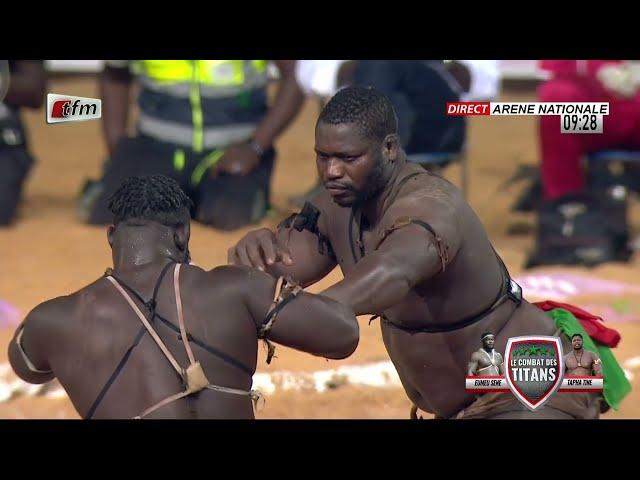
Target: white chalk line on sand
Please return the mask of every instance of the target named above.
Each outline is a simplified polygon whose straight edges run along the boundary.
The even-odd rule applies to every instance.
[[[378,388],[403,388],[396,370],[391,361],[381,361],[359,365],[347,365],[332,369],[307,372],[278,371],[270,373],[256,373],[253,378],[253,388],[260,391],[266,395],[271,395],[279,391],[309,391],[320,393],[345,385],[364,386]],[[11,367],[6,363],[0,365],[0,402],[7,402],[19,396],[38,396],[50,399],[59,399],[66,398],[66,393],[58,384],[31,385],[19,379],[7,380],[6,376],[11,372]],[[640,369],[640,355],[625,360],[622,364],[625,375],[630,382],[634,379],[634,370]]]

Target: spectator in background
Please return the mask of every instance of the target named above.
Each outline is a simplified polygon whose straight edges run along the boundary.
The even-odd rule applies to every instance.
[[[0,75],[0,226],[9,225],[15,218],[22,190],[28,174],[34,162],[28,144],[26,131],[20,116],[20,109],[25,108],[39,109],[42,105],[46,90],[46,74],[43,61],[25,60],[0,61],[4,66]]]
[[[612,148],[640,149],[640,62],[593,60],[553,60],[541,62],[541,67],[551,73],[551,78],[539,87],[538,97],[541,102],[609,102],[610,108],[609,115],[604,118],[603,134],[561,134],[559,116],[540,116],[539,133],[541,149],[541,178],[543,198],[538,205],[538,230],[536,247],[528,262],[528,266],[551,264],[582,264],[593,265],[608,261],[628,258],[627,241],[628,237],[624,203],[611,198],[604,189],[587,185],[587,178],[581,162],[584,155],[598,150]],[[603,180],[601,175],[596,181],[602,186]]]
[[[272,144],[297,115],[304,99],[295,79],[295,60],[274,61],[280,75],[280,84],[272,105],[267,105],[267,60],[144,60],[139,61],[107,61],[100,82],[103,104],[104,132],[110,156],[101,179],[86,184],[79,206],[81,217],[90,224],[105,224],[111,222],[106,201],[116,188],[129,176],[145,174],[163,174],[175,179],[195,202],[194,219],[220,229],[232,230],[261,220],[268,212],[270,196],[270,181],[276,154]],[[135,77],[139,84],[138,104],[140,111],[135,137],[126,136],[130,87]]]
[[[489,100],[498,95],[500,80],[497,61],[471,60],[438,61],[400,60],[299,60],[296,67],[296,77],[303,91],[308,95],[313,95],[323,98],[330,97],[339,89],[350,84],[372,86],[387,96],[391,101],[398,115],[399,136],[408,155],[415,153],[456,153],[462,150],[466,135],[465,117],[450,117],[446,115],[446,102],[458,101]],[[320,191],[322,187],[319,183],[308,193],[291,199],[292,203],[300,205]]]

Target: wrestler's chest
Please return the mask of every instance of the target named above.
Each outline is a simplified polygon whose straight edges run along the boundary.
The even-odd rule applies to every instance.
[[[592,359],[590,355],[582,354],[584,355],[576,355],[570,354],[565,357],[565,363],[567,368],[571,370],[578,368],[582,368],[589,369],[592,363]]]
[[[482,367],[494,365],[496,366],[501,364],[502,360],[499,355],[494,353],[494,355],[491,355],[483,353],[480,354],[479,362],[480,366],[484,366]]]

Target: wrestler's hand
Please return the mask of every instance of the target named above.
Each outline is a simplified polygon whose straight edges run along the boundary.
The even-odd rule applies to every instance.
[[[255,169],[258,165],[260,161],[260,157],[252,147],[248,144],[241,144],[228,147],[223,155],[218,162],[212,173],[215,176],[220,173],[225,173],[233,175],[246,175]]]
[[[228,250],[228,264],[241,265],[252,267],[264,271],[270,266],[280,262],[291,266],[293,262],[289,248],[280,241],[272,231],[266,228],[262,228],[248,233],[233,247]]]

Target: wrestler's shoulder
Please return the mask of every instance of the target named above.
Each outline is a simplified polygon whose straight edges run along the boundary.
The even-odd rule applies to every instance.
[[[414,204],[418,206],[428,204],[437,204],[442,206],[457,207],[461,205],[461,195],[457,188],[447,180],[439,175],[423,172],[410,170],[409,176],[413,173],[418,173],[404,184],[399,192],[395,203],[400,202],[404,204],[410,205]]]
[[[53,298],[45,301],[39,304],[30,311],[29,316],[41,316],[63,311],[68,309],[75,303],[76,297],[72,294]]]
[[[45,302],[40,305],[47,305],[47,308],[52,309],[62,309],[77,308],[86,305],[92,304],[96,301],[104,298],[104,293],[112,287],[105,277],[101,277],[93,282],[77,290],[66,295],[59,296]]]
[[[78,297],[72,294],[53,298],[45,301],[33,308],[26,317],[31,331],[37,331],[43,335],[50,336],[59,331],[61,327],[68,326],[73,323],[74,313],[76,310],[77,301]]]
[[[56,313],[65,318],[65,322],[70,325],[71,320],[85,318],[88,314],[93,318],[108,318],[113,315],[116,307],[109,292],[114,288],[104,277],[101,277],[90,284],[78,290],[67,295],[58,297],[50,301],[50,312]]]
[[[198,280],[210,283],[210,282],[231,281],[240,281],[252,276],[259,270],[243,265],[231,265],[229,264],[216,266],[208,270],[200,267],[189,266],[189,268],[193,273],[194,277]]]
[[[238,265],[220,265],[209,270],[205,270],[199,267],[188,267],[192,272],[194,285],[202,288],[210,292],[224,292],[228,294],[238,293],[239,294],[255,291],[255,289],[264,286],[269,286],[275,283],[275,279],[266,273],[254,268]]]
[[[191,264],[183,267],[181,277],[181,284],[187,288],[192,287],[207,289],[218,288],[225,286],[232,286],[237,283],[248,277],[251,268],[243,266],[229,265],[222,265],[207,269],[195,264]]]
[[[56,299],[59,305],[69,307],[80,307],[89,305],[93,306],[97,303],[108,298],[105,294],[113,289],[113,285],[103,276],[91,283],[80,289],[65,296],[59,297]]]
[[[402,188],[397,196],[386,210],[381,224],[386,228],[402,219],[420,220],[430,225],[438,231],[445,230],[458,230],[462,224],[464,216],[460,200],[444,186],[431,183],[413,183],[409,181],[407,186]],[[422,175],[415,178],[421,179]]]

